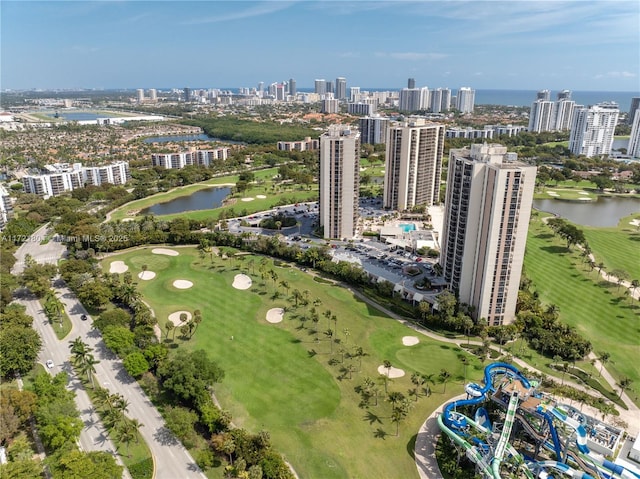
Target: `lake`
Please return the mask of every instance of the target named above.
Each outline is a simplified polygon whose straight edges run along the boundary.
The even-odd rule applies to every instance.
[[[616,227],[621,218],[636,213],[640,213],[640,199],[628,197],[599,197],[597,201],[584,202],[574,201],[566,201],[551,199],[534,200],[533,205],[536,209],[558,215],[574,223],[579,225],[599,227]]]
[[[188,211],[212,209],[220,207],[225,198],[231,193],[231,188],[227,187],[213,187],[197,191],[190,195],[181,197],[162,203],[151,206],[140,211],[141,215],[149,214],[162,215],[174,214]]]
[[[219,138],[212,137],[206,134],[202,133],[203,134],[185,135],[166,135],[146,138],[142,141],[145,143],[155,143],[178,142],[204,141],[217,142],[222,142],[232,144],[243,144],[242,142],[227,140],[223,140]]]

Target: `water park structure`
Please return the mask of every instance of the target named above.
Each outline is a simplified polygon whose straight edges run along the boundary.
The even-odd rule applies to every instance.
[[[622,431],[583,414],[572,406],[559,403],[538,389],[537,381],[527,379],[517,368],[507,363],[491,363],[484,368],[483,386],[472,382],[466,385],[467,398],[447,403],[437,419],[439,427],[455,444],[463,449],[466,456],[475,466],[477,472],[485,479],[515,478],[544,479],[568,477],[584,479],[640,479],[640,475],[610,461],[604,456],[613,456],[622,436]]]

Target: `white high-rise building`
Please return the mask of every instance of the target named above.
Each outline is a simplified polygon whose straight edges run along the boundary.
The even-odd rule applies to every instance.
[[[516,153],[507,153],[507,147],[495,144],[473,144],[470,149],[451,149],[448,168],[446,201],[440,263],[449,288],[458,295],[460,301],[473,306],[474,319],[485,318],[489,325],[505,325],[515,321],[515,313],[535,184],[536,167],[516,161]]]
[[[557,131],[565,131],[570,130],[572,123],[575,106],[575,102],[569,98],[562,98],[555,102],[553,110],[553,129]]]
[[[440,113],[449,110],[451,105],[451,90],[448,88],[438,88],[431,91],[430,94],[430,107],[432,113]]]
[[[576,108],[574,114],[569,141],[569,150],[575,155],[583,155],[588,157],[604,155],[610,154],[614,138],[615,129],[619,115],[619,109],[617,103],[602,103],[592,106],[585,107],[581,106]]]
[[[551,97],[550,90],[544,89],[546,90],[541,90],[537,92],[537,100],[548,101],[550,101]]]
[[[418,205],[430,206],[439,202],[439,194],[445,133],[445,125],[430,123],[421,118],[411,118],[406,122],[393,124],[388,128],[386,152],[383,202],[384,208],[403,211]]]
[[[357,87],[353,86],[355,87],[350,87],[350,102],[359,102],[360,100],[360,87]]]
[[[4,230],[7,223],[13,216],[13,207],[10,196],[6,188],[2,185],[0,185],[0,231]]]
[[[530,113],[528,130],[531,132],[540,132],[553,130],[553,113],[554,103],[551,101],[538,99],[532,103]]]
[[[389,124],[389,119],[385,117],[381,117],[380,115],[372,115],[360,119],[359,123],[361,135],[361,144],[380,144],[386,142],[387,132]]]
[[[145,99],[144,89],[137,89],[136,92],[136,99],[138,103],[143,103]]]
[[[421,110],[423,107],[423,101],[426,89],[427,94],[429,89],[421,88],[423,89],[417,88],[411,89],[405,88],[400,91],[399,98],[399,104],[398,106],[401,111],[410,112],[415,112]]]
[[[150,99],[152,102],[156,102],[157,100],[157,90],[152,88],[153,89],[149,89],[149,95]]]
[[[474,108],[475,100],[475,90],[468,87],[461,87],[458,91],[456,98],[456,109],[462,113],[469,113],[473,112]]]
[[[355,237],[358,218],[359,198],[359,168],[360,146],[360,132],[343,125],[334,125],[320,137],[320,169],[319,186],[320,190],[319,209],[319,219],[324,238],[351,238]]]
[[[640,108],[637,108],[633,114],[632,126],[630,138],[628,146],[628,154],[633,158],[640,158]]]

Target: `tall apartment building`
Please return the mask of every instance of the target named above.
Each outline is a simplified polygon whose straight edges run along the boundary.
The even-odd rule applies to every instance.
[[[631,133],[629,142],[628,147],[628,154],[633,158],[640,158],[640,105],[633,113],[633,117]]]
[[[372,115],[376,112],[376,107],[375,103],[370,102],[364,103],[366,102],[359,102],[355,103],[349,102],[347,104],[347,113],[353,115]]]
[[[104,184],[125,185],[130,178],[128,162],[123,161],[94,167],[84,167],[79,163],[75,163],[70,168],[68,164],[48,165],[44,166],[48,173],[39,175],[27,175],[22,178],[23,187],[25,192],[45,197],[57,196],[65,192],[91,185],[98,186]]]
[[[381,117],[380,115],[373,115],[359,119],[359,127],[361,135],[361,144],[380,144],[386,142],[387,132],[389,124],[389,119],[385,117]]]
[[[145,99],[144,89],[137,89],[136,92],[136,99],[137,103],[142,103],[146,100]]]
[[[537,92],[537,100],[548,101],[551,99],[550,90],[544,89],[546,90],[541,90]]]
[[[438,88],[431,91],[430,94],[430,108],[432,113],[438,113],[450,110],[451,100],[451,90],[448,88]]]
[[[322,79],[316,79],[314,83],[314,92],[319,95],[323,95],[327,92],[326,85],[327,84],[326,80]]]
[[[530,113],[528,131],[533,132],[538,132],[551,131],[553,128],[553,117],[554,103],[549,100],[538,99],[532,103]]]
[[[632,97],[631,102],[630,108],[627,117],[627,122],[628,124],[632,124],[634,120],[634,115],[636,110],[640,108],[640,97]]]
[[[152,166],[156,167],[161,167],[167,169],[181,169],[187,166],[194,165],[199,165],[208,167],[218,161],[223,161],[227,159],[231,148],[225,147],[219,147],[214,149],[200,150],[190,149],[192,150],[176,153],[157,153],[151,155]]]
[[[350,101],[353,102],[358,102],[360,99],[360,87],[357,87],[353,86],[355,87],[350,87]]]
[[[614,134],[618,119],[619,113],[619,109],[617,103],[601,103],[596,105],[587,107],[581,106],[576,108],[572,125],[569,141],[569,150],[575,155],[583,155],[589,157],[610,154],[614,138]]]
[[[184,101],[187,102],[191,101],[192,96],[192,92],[191,88],[187,87],[186,86],[183,90],[183,93]]]
[[[6,188],[2,185],[0,185],[0,231],[4,230],[7,223],[13,216],[13,207],[9,193]]]
[[[439,190],[441,175],[445,133],[445,125],[430,123],[421,118],[415,118],[403,123],[391,124],[388,129],[386,151],[383,204],[385,208],[402,211],[409,209],[417,205],[423,205],[430,206],[439,202]]]
[[[297,91],[296,80],[292,78],[290,78],[288,84],[288,93],[289,95],[294,97],[297,95]]]
[[[516,305],[535,185],[536,168],[517,161],[515,153],[507,153],[507,147],[495,144],[475,144],[468,148],[451,150],[448,169],[446,201],[440,263],[449,288],[458,294],[459,300],[474,307],[474,319],[485,318],[489,325],[505,325],[514,321]]]
[[[277,149],[281,151],[300,151],[317,150],[319,147],[319,140],[311,137],[307,137],[303,140],[297,141],[277,141]]]
[[[360,146],[360,133],[343,125],[334,125],[320,137],[319,218],[324,238],[351,238],[355,236],[358,218],[359,198],[359,168]]]
[[[322,100],[321,105],[321,113],[332,114],[339,113],[340,107],[339,100],[331,98]]]
[[[566,131],[571,129],[575,107],[576,106],[575,101],[570,99],[570,91],[568,97],[559,98],[561,94],[567,92],[566,90],[558,94],[558,99],[554,104],[552,116],[553,129],[557,131]]]
[[[410,89],[406,88],[400,91],[399,98],[399,108],[401,111],[414,112],[428,108],[429,90],[426,86],[422,88],[418,88]]]
[[[474,108],[475,100],[475,90],[468,87],[461,87],[458,91],[456,98],[456,109],[462,113],[469,113],[473,112]]]
[[[409,89],[414,89],[416,86],[416,82],[414,78],[408,78],[407,87]]]
[[[151,89],[149,89],[149,95],[150,101],[155,102],[157,101],[157,90],[153,88]]]
[[[345,100],[347,97],[347,83],[346,78],[342,77],[337,77],[335,83],[335,98],[339,100]]]

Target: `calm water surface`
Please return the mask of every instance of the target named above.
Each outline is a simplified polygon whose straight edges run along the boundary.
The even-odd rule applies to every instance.
[[[621,218],[636,213],[640,213],[640,199],[636,198],[618,197],[607,198],[601,197],[596,201],[587,202],[571,201],[564,201],[552,199],[534,200],[534,208],[547,212],[556,214],[576,224],[587,226],[604,227],[613,227],[617,225]]]
[[[139,213],[142,215],[152,213],[156,215],[163,215],[179,213],[189,211],[211,209],[220,207],[225,198],[231,193],[230,187],[215,187],[198,191],[188,196],[180,197],[164,203],[160,203],[144,209]]]

